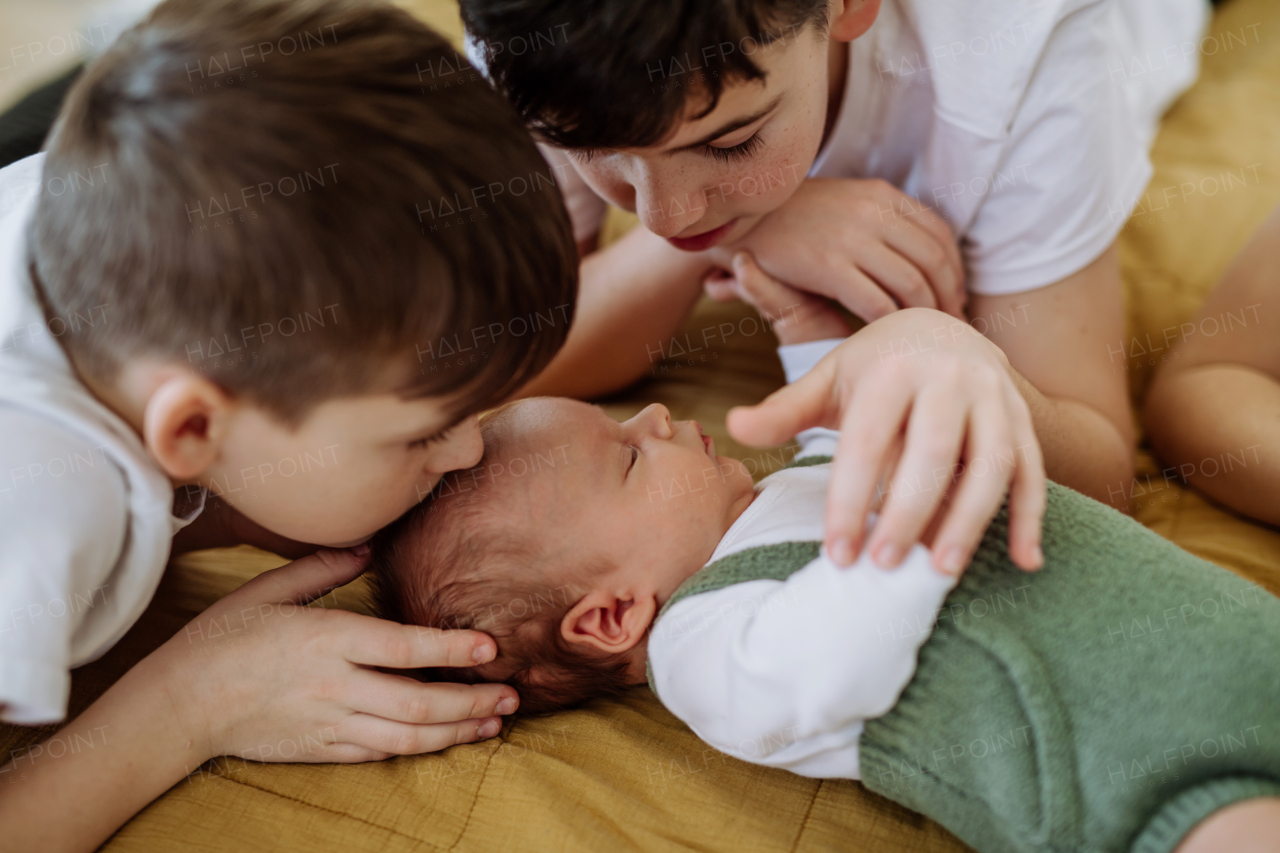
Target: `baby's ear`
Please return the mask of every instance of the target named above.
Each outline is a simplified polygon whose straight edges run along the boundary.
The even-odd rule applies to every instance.
[[[633,598],[602,590],[593,590],[577,602],[562,619],[560,630],[565,640],[572,644],[585,644],[609,654],[618,654],[630,650],[642,640],[656,613],[656,600],[652,597]]]

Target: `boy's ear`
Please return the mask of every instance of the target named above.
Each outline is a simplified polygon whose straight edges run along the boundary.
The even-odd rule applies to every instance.
[[[169,377],[148,397],[143,416],[143,437],[145,445],[167,475],[176,481],[192,481],[206,471],[219,457],[232,406],[232,400],[214,384],[198,376],[184,373]]]
[[[829,24],[829,36],[838,41],[851,41],[863,35],[875,21],[881,5],[881,0],[832,0],[833,7]]]
[[[589,593],[576,603],[564,617],[561,624],[562,637],[570,643],[592,646],[608,654],[616,654],[628,651],[641,641],[656,613],[656,602],[653,597],[625,598],[610,592],[596,590]]]

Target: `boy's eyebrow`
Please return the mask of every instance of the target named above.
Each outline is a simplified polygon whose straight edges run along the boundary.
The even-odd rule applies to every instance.
[[[783,97],[781,93],[766,106],[752,115],[731,121],[716,130],[689,144],[668,150],[664,154],[669,156],[689,150],[705,146],[722,136],[751,124],[773,111],[778,105]]]

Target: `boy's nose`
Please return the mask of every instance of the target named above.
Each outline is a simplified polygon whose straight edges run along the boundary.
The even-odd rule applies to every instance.
[[[643,163],[636,168],[632,168],[631,182],[635,196],[635,209],[644,226],[655,235],[665,238],[679,235],[704,217],[707,211],[707,203],[702,190],[681,185],[685,182],[663,180],[649,165]]]

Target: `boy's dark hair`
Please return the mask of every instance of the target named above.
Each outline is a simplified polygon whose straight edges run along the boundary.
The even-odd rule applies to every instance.
[[[765,75],[751,55],[779,39],[790,43],[804,26],[813,22],[825,33],[828,0],[602,0],[461,0],[462,16],[468,32],[485,59],[490,77],[534,130],[557,146],[576,149],[646,147],[661,141],[683,119],[686,102],[692,95],[707,101],[698,118],[713,111],[727,82],[762,80]]]
[[[530,542],[494,494],[500,489],[471,472],[482,472],[501,457],[496,434],[502,422],[502,410],[481,422],[485,444],[484,458],[472,471],[449,474],[427,499],[378,534],[371,542],[371,559],[364,576],[371,582],[372,608],[381,618],[434,630],[475,629],[491,634],[499,649],[494,661],[476,667],[423,669],[417,674],[424,679],[470,683],[503,682],[517,688],[521,713],[546,713],[578,705],[590,699],[621,694],[631,685],[626,655],[610,655],[567,643],[560,632],[562,620],[578,599],[572,585],[551,586],[539,569],[553,559]],[[572,577],[584,585],[608,567],[583,565]]]
[[[319,401],[348,394],[395,392],[403,396],[450,395],[457,414],[496,403],[536,374],[563,344],[576,294],[577,260],[569,221],[547,166],[511,107],[465,62],[447,87],[432,86],[423,69],[461,62],[447,40],[389,3],[354,0],[168,0],[88,68],[70,92],[51,137],[30,245],[32,274],[48,316],[65,318],[60,340],[80,372],[107,383],[130,358],[147,357],[189,364],[220,386],[296,424]]]

